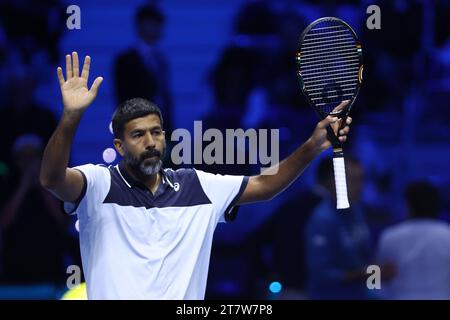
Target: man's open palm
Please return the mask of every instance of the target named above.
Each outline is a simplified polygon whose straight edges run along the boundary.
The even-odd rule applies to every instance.
[[[91,60],[89,56],[85,57],[83,68],[80,77],[78,54],[74,51],[71,55],[66,55],[66,80],[64,79],[62,67],[57,67],[57,73],[61,89],[64,107],[66,111],[81,111],[87,108],[93,101],[97,95],[99,87],[103,80],[103,77],[97,77],[89,90],[87,86]]]

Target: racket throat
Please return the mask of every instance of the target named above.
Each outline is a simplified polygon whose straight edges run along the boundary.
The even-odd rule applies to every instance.
[[[340,148],[333,148],[333,158],[344,158],[344,154],[343,149],[339,147]]]

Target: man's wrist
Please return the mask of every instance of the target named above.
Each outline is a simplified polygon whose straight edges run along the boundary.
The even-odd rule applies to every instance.
[[[312,139],[313,138],[309,138],[303,145],[304,150],[308,153],[314,158],[318,156],[324,151],[323,148],[319,147]]]
[[[62,117],[67,120],[74,121],[79,121],[81,118],[84,112],[84,109],[72,110],[67,110],[64,106],[64,109]]]

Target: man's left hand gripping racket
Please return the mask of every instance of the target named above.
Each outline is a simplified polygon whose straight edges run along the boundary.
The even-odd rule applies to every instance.
[[[308,102],[322,119],[330,115],[334,115],[344,119],[341,122],[343,127],[361,86],[363,66],[361,46],[355,33],[349,25],[340,19],[332,17],[323,17],[310,24],[301,35],[299,48],[297,55],[298,78],[303,92]],[[343,209],[350,207],[348,200],[343,150],[342,145],[332,128],[327,127],[328,137],[333,147],[333,158],[337,203],[337,209]],[[346,100],[350,101],[341,109],[336,111],[336,106]]]

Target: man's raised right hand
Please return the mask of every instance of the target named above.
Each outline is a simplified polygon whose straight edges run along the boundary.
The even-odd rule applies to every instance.
[[[66,55],[66,79],[64,79],[62,67],[57,67],[57,73],[60,85],[64,107],[64,111],[69,112],[78,111],[82,111],[88,107],[93,101],[97,95],[99,87],[103,80],[103,77],[97,77],[89,90],[87,86],[89,74],[91,58],[88,56],[85,57],[84,63],[81,75],[79,73],[79,61],[77,52],[73,52],[72,55]]]

